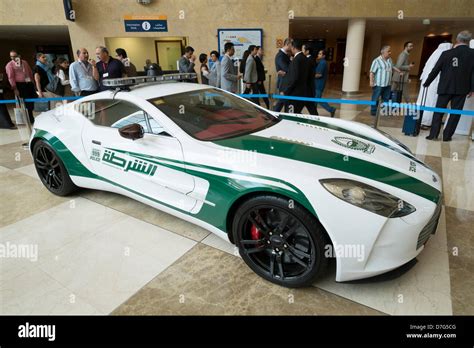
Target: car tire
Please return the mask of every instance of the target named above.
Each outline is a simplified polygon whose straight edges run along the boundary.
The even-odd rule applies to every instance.
[[[244,202],[237,210],[233,218],[232,231],[235,243],[242,258],[253,271],[265,279],[276,284],[291,288],[309,286],[324,272],[327,266],[328,260],[324,253],[328,240],[323,228],[315,217],[301,206],[292,200],[277,196],[267,195],[252,198]]]
[[[77,190],[78,188],[72,181],[63,162],[56,153],[53,147],[43,140],[38,140],[33,147],[33,154],[34,164],[38,175],[44,186],[52,193],[59,196],[66,196]]]

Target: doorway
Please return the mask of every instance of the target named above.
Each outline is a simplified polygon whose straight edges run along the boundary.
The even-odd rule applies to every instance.
[[[452,34],[447,34],[443,35],[439,35],[425,36],[424,38],[422,51],[421,55],[420,64],[419,74],[420,76],[427,61],[433,52],[438,48],[439,44],[446,42],[452,42]]]
[[[163,71],[169,71],[178,70],[177,62],[184,53],[184,48],[182,40],[171,41],[167,40],[155,40],[155,47],[157,63],[161,67]]]

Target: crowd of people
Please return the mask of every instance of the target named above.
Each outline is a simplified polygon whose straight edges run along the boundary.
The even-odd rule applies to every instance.
[[[227,42],[224,46],[224,56],[220,59],[218,51],[211,51],[212,68],[208,68],[208,55],[203,53],[199,55],[201,83],[221,88],[232,93],[238,93],[238,83],[242,80],[244,88],[243,93],[248,99],[259,104],[261,98],[267,109],[272,108],[268,97],[255,97],[251,95],[267,95],[265,86],[266,72],[263,61],[264,51],[261,46],[251,45],[244,52],[238,68],[234,61],[235,48],[233,43]],[[275,62],[277,77],[277,88],[279,94],[293,97],[322,98],[328,75],[328,69],[325,50],[319,50],[314,57],[314,47],[307,45],[303,45],[301,40],[286,38],[283,43],[283,47],[276,53]],[[295,100],[279,99],[273,109],[280,112],[283,108],[288,112],[299,113],[305,106],[312,115],[318,115],[317,107],[318,103]],[[179,61],[179,71],[183,73],[195,72],[195,63],[196,59],[193,47],[187,46],[184,54]],[[328,111],[333,118],[336,109],[325,103],[321,103],[322,107]]]
[[[244,53],[239,65],[236,64],[234,43],[229,42],[225,43],[222,58],[216,50],[210,52],[210,63],[206,53],[201,53],[198,58],[200,64],[199,73],[201,83],[220,88],[236,94],[241,79],[244,87],[243,94],[250,100],[259,104],[262,99],[267,109],[296,113],[301,113],[305,107],[311,115],[318,115],[317,102],[304,100],[308,98],[322,98],[328,77],[328,67],[325,49],[315,50],[310,44],[303,44],[301,40],[286,38],[275,56],[275,64],[277,80],[277,93],[290,98],[278,98],[274,106],[270,105],[269,99],[260,97],[267,94],[265,87],[266,73],[263,61],[264,53],[262,46],[250,45]],[[137,76],[137,70],[128,57],[124,48],[115,49],[115,58],[110,55],[107,47],[99,46],[95,50],[96,59],[90,59],[87,48],[81,48],[76,51],[77,60],[70,64],[66,59],[58,57],[51,68],[44,53],[37,53],[33,70],[15,49],[10,51],[10,61],[5,68],[10,85],[16,96],[23,98],[45,98],[71,95],[84,96],[110,89],[102,83],[106,79]],[[474,87],[474,50],[468,48],[473,36],[467,30],[458,34],[454,49],[450,43],[441,44],[439,49],[434,52],[426,64],[421,77],[423,87],[428,89],[428,100],[418,99],[418,103],[444,108],[450,103],[453,108],[462,109],[465,101]],[[410,60],[410,53],[414,47],[413,42],[407,41],[395,64],[391,60],[391,47],[386,45],[381,48],[380,55],[373,60],[370,68],[369,81],[372,92],[372,100],[376,104],[371,106],[371,115],[375,116],[380,101],[410,102],[409,87],[409,74],[414,65]],[[196,59],[194,47],[187,46],[178,62],[179,73],[196,73]],[[427,139],[431,140],[439,136],[443,113],[427,114],[422,126],[426,128],[432,127]],[[459,115],[451,115],[444,132],[444,140],[449,142],[459,121]],[[164,74],[159,65],[147,59],[144,67],[145,75],[154,76]],[[333,118],[337,109],[322,101],[320,104]],[[33,111],[34,103],[26,103],[30,122],[34,123]],[[15,129],[14,125],[8,117],[6,128]],[[199,83],[197,78],[186,82]],[[438,86],[437,91],[433,90],[432,84]],[[456,65],[451,62],[455,57]]]
[[[442,43],[439,47],[431,56],[426,63],[420,78],[422,86],[419,92],[418,105],[440,108],[447,108],[449,102],[452,109],[463,110],[467,98],[471,98],[474,90],[474,50],[468,46],[473,46],[472,34],[468,31],[461,31],[456,38],[454,46],[450,43]],[[414,67],[414,63],[409,61],[410,52],[413,48],[413,43],[409,41],[404,44],[404,49],[398,57],[396,65],[391,60],[391,46],[383,46],[380,55],[373,60],[370,70],[370,85],[372,89],[372,100],[377,103],[371,106],[371,115],[376,116],[377,105],[380,99],[384,102],[394,101],[398,103],[402,101],[402,96],[406,104],[410,102],[408,83],[410,70]],[[431,130],[426,140],[434,140],[438,138],[441,130],[443,112],[423,112],[421,120],[422,128]],[[446,142],[450,142],[460,120],[461,114],[450,114],[443,132],[442,140]],[[473,103],[470,99],[469,104]]]
[[[55,60],[53,66],[49,64],[47,55],[41,52],[36,54],[33,70],[25,59],[24,60],[16,50],[10,50],[10,61],[5,68],[8,81],[15,95],[24,99],[47,98],[61,97],[74,95],[79,96],[86,96],[109,88],[102,84],[104,79],[131,76],[137,76],[137,69],[130,61],[125,50],[121,48],[116,49],[116,58],[111,57],[108,50],[105,46],[98,46],[95,53],[97,60],[90,59],[88,50],[82,47],[76,51],[77,60],[70,64],[67,59],[60,57]],[[40,103],[27,102],[26,107],[30,123],[34,123],[33,111],[37,108]],[[4,109],[2,115],[6,113],[1,121],[6,124],[3,128],[17,129]],[[159,74],[161,70],[156,68],[150,63],[150,67],[145,67],[145,70],[152,70]],[[45,108],[49,108],[48,102]]]

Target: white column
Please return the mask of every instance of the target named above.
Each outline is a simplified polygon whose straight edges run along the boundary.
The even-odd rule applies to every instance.
[[[348,29],[346,41],[346,51],[344,65],[343,83],[342,88],[343,94],[351,94],[359,91],[360,73],[361,73],[362,57],[364,42],[366,22],[366,19],[362,18],[355,18],[353,19],[349,19],[348,24]]]

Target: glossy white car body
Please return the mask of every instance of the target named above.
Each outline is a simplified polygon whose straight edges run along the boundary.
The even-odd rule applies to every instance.
[[[317,217],[329,236],[337,255],[337,281],[346,281],[370,277],[392,270],[410,261],[420,253],[427,238],[436,228],[441,202],[441,179],[435,172],[415,158],[406,148],[366,125],[339,119],[277,113],[272,113],[283,120],[273,126],[249,135],[225,140],[201,141],[190,136],[167,116],[146,100],[189,91],[206,90],[208,86],[185,83],[168,83],[140,86],[116,93],[109,91],[98,93],[42,114],[36,119],[30,145],[41,138],[54,147],[63,161],[74,184],[80,187],[109,191],[125,195],[200,226],[229,241],[229,218],[235,203],[247,195],[257,193],[275,193],[296,201]],[[139,107],[163,128],[168,135],[146,134],[140,139],[132,140],[123,138],[116,128],[97,126],[81,112],[80,104],[112,98],[127,101]],[[387,218],[349,203],[331,194],[319,181],[334,178],[354,180],[372,186],[412,205],[417,210],[403,217]]]

